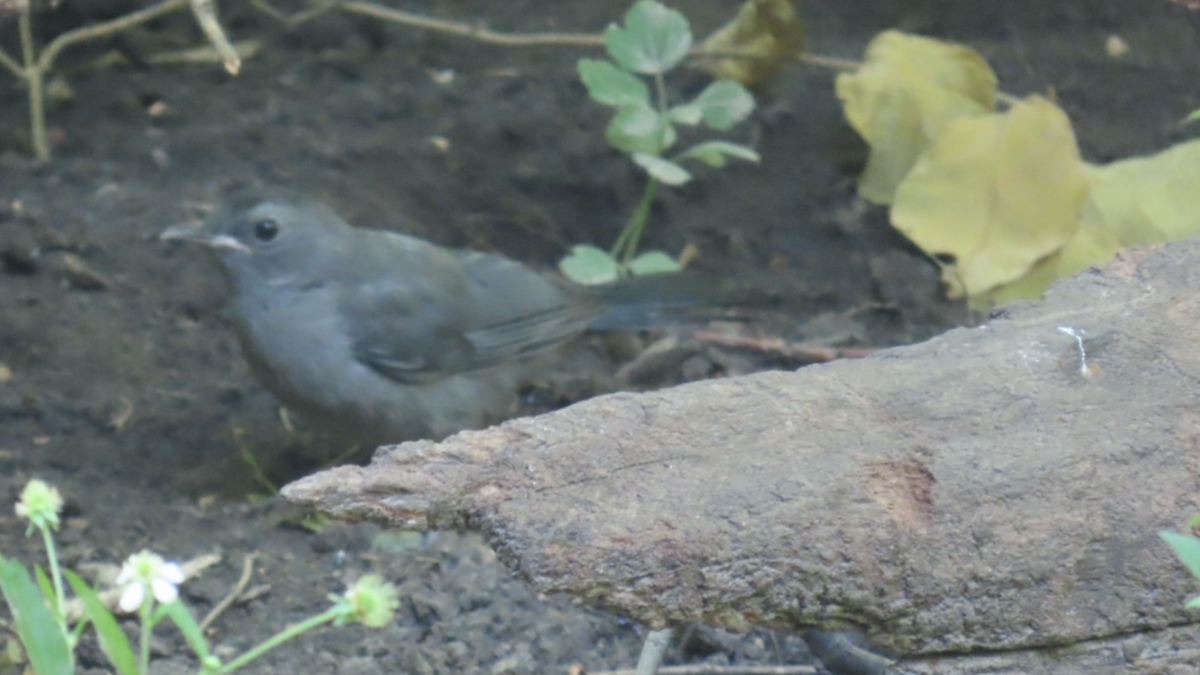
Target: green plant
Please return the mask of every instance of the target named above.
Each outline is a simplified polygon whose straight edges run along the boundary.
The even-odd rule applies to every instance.
[[[1165,530],[1159,533],[1161,538],[1170,546],[1196,579],[1200,579],[1200,538]],[[1191,608],[1200,607],[1200,595],[1189,600],[1185,606]],[[1200,524],[1200,516],[1196,516],[1189,524],[1189,528]]]
[[[612,280],[623,274],[642,274],[676,270],[680,267],[674,260],[662,252],[637,253],[651,205],[660,184],[679,186],[693,178],[682,163],[690,160],[721,168],[730,157],[758,162],[758,154],[748,147],[721,140],[704,140],[668,158],[667,154],[678,141],[678,126],[702,127],[724,132],[745,118],[754,108],[754,98],[742,85],[731,80],[716,80],[691,101],[671,105],[664,77],[687,56],[694,40],[686,17],[654,0],[638,0],[626,13],[624,26],[611,24],[603,34],[610,60],[580,59],[578,72],[592,99],[617,110],[604,133],[609,144],[625,153],[649,175],[642,197],[609,253],[592,246],[576,246],[560,265],[566,276],[583,283],[599,283]]]
[[[148,675],[150,636],[155,626],[168,617],[178,628],[199,660],[199,675],[227,675],[294,637],[321,625],[358,622],[370,627],[381,627],[390,622],[398,603],[395,588],[375,575],[364,575],[341,596],[331,595],[332,606],[324,612],[289,627],[227,663],[222,663],[209,647],[201,627],[178,598],[177,586],[185,580],[180,566],[146,550],[133,555],[125,562],[115,583],[121,588],[117,605],[121,611],[138,613],[140,628],[137,654],[101,596],[76,574],[60,568],[52,534],[57,529],[62,501],[57,489],[35,479],[26,486],[16,508],[17,515],[30,521],[29,534],[36,530],[42,534],[50,569],[49,575],[37,566],[32,576],[22,563],[0,556],[0,590],[12,614],[15,630],[37,675],[71,675],[75,670],[74,648],[89,625],[94,627],[99,645],[119,675]],[[79,600],[81,619],[71,628],[63,586],[64,577]]]

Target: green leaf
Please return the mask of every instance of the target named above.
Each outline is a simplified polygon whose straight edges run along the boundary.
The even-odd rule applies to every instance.
[[[176,625],[194,652],[202,663],[209,661],[211,657],[207,642],[198,624],[185,605],[178,599],[171,603],[160,606],[159,611],[171,618],[172,622]]]
[[[73,671],[72,655],[64,633],[47,604],[46,598],[39,590],[26,569],[18,561],[0,558],[0,589],[10,609],[17,632],[34,669],[40,675],[71,675]]]
[[[689,103],[671,107],[668,111],[668,118],[673,122],[690,126],[693,126],[700,123],[703,118],[703,112],[701,108],[693,103]]]
[[[629,271],[635,275],[646,275],[681,271],[683,269],[674,258],[661,251],[648,251],[640,254],[628,263]]]
[[[684,184],[691,180],[692,176],[686,169],[672,161],[660,157],[639,152],[635,152],[632,156],[633,161],[644,168],[649,174],[664,184],[676,186]]]
[[[725,165],[727,156],[754,162],[760,161],[759,155],[748,147],[724,141],[708,141],[697,144],[675,158],[677,162],[690,159],[702,162],[712,167],[719,168]]]
[[[402,553],[426,548],[426,533],[412,530],[386,530],[375,535],[371,540],[371,549],[380,550],[390,553]]]
[[[591,245],[577,245],[571,248],[571,253],[560,262],[559,266],[564,275],[577,283],[589,285],[608,283],[614,281],[618,278],[620,270],[619,263],[607,252]]]
[[[606,130],[605,137],[609,144],[624,152],[643,152],[657,156],[676,141],[676,133],[669,124],[664,125],[664,121],[657,111],[646,105],[629,105],[621,108],[613,118]]]
[[[77,597],[82,601],[84,608],[84,615],[94,626],[102,650],[120,675],[138,675],[137,660],[126,636],[119,626],[117,621],[95,592],[85,581],[72,571],[65,570],[64,575]]]
[[[686,55],[692,44],[692,36],[687,20],[677,11],[669,9],[655,0],[638,0],[625,15],[625,27],[611,24],[605,32],[605,40],[610,55],[617,64],[629,71],[648,75],[665,73],[679,63]]]
[[[755,107],[754,98],[747,89],[740,84],[731,80],[720,80],[712,83],[693,100],[691,104],[701,108],[705,125],[716,130],[725,130],[744,120]]]
[[[34,565],[34,573],[35,579],[41,592],[51,607],[56,607],[56,596],[53,584],[49,576],[40,565]]]
[[[642,105],[649,106],[650,94],[647,85],[639,78],[618,68],[609,61],[589,59],[581,59],[578,63],[578,70],[581,80],[586,86],[591,97],[601,104],[618,107],[630,105]]]
[[[1196,578],[1200,580],[1200,539],[1170,531],[1160,531],[1160,537],[1167,542]]]

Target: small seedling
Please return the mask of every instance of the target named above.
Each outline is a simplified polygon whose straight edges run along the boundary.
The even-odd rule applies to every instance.
[[[119,598],[116,602],[119,611],[136,614],[140,623],[136,651],[101,595],[74,573],[60,567],[52,534],[58,527],[63,501],[57,490],[36,478],[27,485],[16,508],[17,516],[30,522],[28,533],[41,532],[49,565],[48,573],[38,566],[32,575],[21,562],[0,555],[0,593],[9,609],[13,626],[33,670],[40,675],[72,675],[75,669],[75,649],[85,630],[93,627],[99,646],[119,675],[148,675],[150,664],[150,638],[154,627],[168,618],[180,631],[198,659],[198,675],[228,675],[302,633],[324,625],[340,626],[354,621],[376,629],[389,624],[399,603],[395,587],[373,574],[362,575],[343,595],[329,595],[332,604],[328,610],[292,625],[226,663],[213,652],[199,623],[179,598],[178,585],[185,580],[182,567],[146,550],[129,557],[117,578]],[[64,578],[82,607],[73,628],[67,607]]]
[[[1194,577],[1200,580],[1200,538],[1170,531],[1160,531],[1160,537],[1168,544]],[[1200,595],[1188,601],[1186,606],[1190,608],[1200,608]],[[1194,519],[1189,525],[1194,527],[1198,519]]]
[[[700,126],[717,131],[724,131],[746,118],[755,105],[752,95],[740,84],[731,80],[714,81],[690,102],[670,105],[664,77],[686,57],[694,42],[686,17],[654,0],[640,0],[627,11],[624,25],[610,24],[604,35],[610,60],[583,59],[578,62],[579,74],[592,99],[617,110],[604,135],[610,145],[626,154],[649,175],[641,199],[610,252],[583,245],[573,247],[571,254],[559,264],[569,278],[581,283],[603,283],[627,274],[647,274],[680,269],[674,259],[662,252],[637,253],[653,198],[660,184],[679,186],[693,179],[682,163],[691,159],[715,167],[722,167],[730,157],[757,162],[760,156],[749,147],[721,140],[706,140],[668,157],[678,138],[677,126]]]

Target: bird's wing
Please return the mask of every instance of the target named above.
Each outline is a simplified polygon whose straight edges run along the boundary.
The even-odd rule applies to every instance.
[[[480,363],[491,364],[527,357],[547,350],[584,330],[595,317],[603,313],[604,308],[587,296],[573,293],[567,288],[510,259],[497,255],[458,251],[468,283],[472,312],[466,337],[473,347],[476,360]]]
[[[479,370],[543,352],[584,329],[603,309],[588,300],[577,297],[532,270],[502,256],[430,247],[429,255],[419,260],[411,258],[374,278],[350,282],[339,292],[339,308],[351,334],[355,358],[388,378],[405,383],[419,383],[451,375]]]
[[[466,320],[454,289],[439,288],[427,280],[414,279],[402,281],[384,281],[347,287],[339,295],[339,307],[351,336],[353,352],[356,359],[384,376],[402,383],[421,383],[450,374],[471,370],[475,360],[474,347],[465,335]]]

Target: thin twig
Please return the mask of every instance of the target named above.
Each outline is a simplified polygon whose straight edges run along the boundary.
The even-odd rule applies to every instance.
[[[996,95],[997,97],[997,101],[1003,103],[1008,106],[1011,107],[1021,102],[1023,98],[1001,91],[997,91]]]
[[[142,62],[152,65],[167,65],[201,63],[222,63],[224,59],[212,46],[207,44],[199,47],[143,54],[138,56]],[[96,70],[103,70],[119,65],[125,65],[130,63],[129,57],[113,49],[87,63],[57,70],[60,75],[68,75]],[[261,43],[256,40],[244,40],[232,43],[234,48],[243,60],[249,59],[260,51]]]
[[[242,574],[234,588],[209,612],[199,624],[201,631],[203,631],[236,601],[248,586],[253,575],[254,564],[256,553],[250,553],[244,558]]]
[[[297,25],[336,7],[346,11],[417,28],[464,37],[488,44],[512,47],[555,46],[567,46],[596,48],[605,46],[604,36],[599,34],[567,33],[506,33],[473,24],[433,18],[361,0],[352,0],[342,3],[337,0],[325,0],[313,8],[293,15],[288,15],[276,9],[265,0],[251,0],[251,4],[265,13],[291,26]],[[808,65],[836,70],[852,70],[862,65],[855,61],[836,57],[802,54],[795,59]],[[715,50],[696,46],[689,54],[694,57],[756,59],[768,59],[776,57],[752,51],[723,49]]]
[[[223,64],[229,74],[236,76],[240,69],[242,61],[240,55],[229,40],[217,17],[216,5],[214,0],[189,0],[193,14],[198,24],[208,39],[211,45],[222,57]]]
[[[801,54],[797,59],[808,65],[834,70],[852,71],[857,69],[863,65],[863,63],[855,60],[838,57],[825,56],[810,54]]]
[[[33,11],[31,7],[19,17],[19,27],[24,77],[28,85],[28,101],[31,124],[32,144],[35,156],[40,161],[47,161],[51,157],[47,138],[44,114],[43,82],[44,70],[38,67],[33,32]]]
[[[295,27],[301,24],[337,8],[341,0],[321,0],[308,9],[289,15],[275,8],[265,0],[250,0],[250,4],[261,11],[291,27]]]
[[[415,27],[466,37],[485,43],[507,46],[533,46],[544,45],[596,47],[605,45],[603,36],[594,34],[556,33],[505,33],[494,31],[485,27],[446,20],[432,18],[360,0],[352,0],[339,6],[342,10]]]
[[[0,49],[0,64],[11,71],[18,78],[24,79],[25,75],[24,69],[17,60],[10,56],[2,49]]]
[[[164,0],[157,4],[106,22],[94,24],[63,33],[56,38],[43,50],[38,61],[38,67],[43,73],[48,72],[59,53],[66,47],[77,42],[84,41],[117,32],[188,6],[188,0]]]

